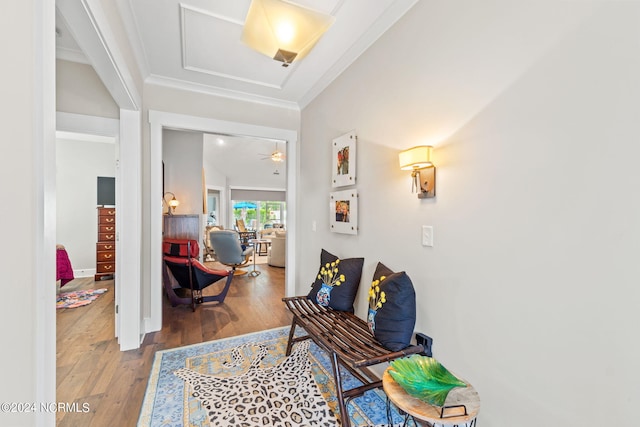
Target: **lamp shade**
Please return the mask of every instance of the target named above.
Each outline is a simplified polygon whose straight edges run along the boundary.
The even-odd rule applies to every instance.
[[[320,38],[325,31],[334,23],[334,16],[327,15],[296,5],[279,0],[252,0],[245,22],[242,35],[242,41],[250,47],[259,52],[274,59],[281,61],[286,66],[295,59],[299,59],[305,56]]]
[[[422,169],[434,166],[431,159],[432,146],[417,146],[401,152],[399,153],[399,160],[400,168],[403,170]]]

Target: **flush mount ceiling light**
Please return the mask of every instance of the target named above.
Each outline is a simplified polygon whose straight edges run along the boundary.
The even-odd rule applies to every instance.
[[[311,49],[324,33],[333,23],[336,18],[297,5],[279,0],[252,0],[245,22],[242,35],[242,41],[254,50],[283,63],[282,66],[286,67],[295,60],[303,58]]]

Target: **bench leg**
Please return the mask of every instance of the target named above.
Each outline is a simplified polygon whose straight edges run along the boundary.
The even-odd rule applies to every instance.
[[[293,319],[288,339],[286,352],[286,356],[289,356],[291,353],[293,342],[293,338],[297,324],[296,320],[296,316],[294,316]]]
[[[331,359],[334,377],[337,398],[339,406],[341,425],[343,427],[350,427],[350,420],[349,415],[347,410],[347,406],[343,395],[343,391],[340,370],[337,355],[335,352],[331,352]]]

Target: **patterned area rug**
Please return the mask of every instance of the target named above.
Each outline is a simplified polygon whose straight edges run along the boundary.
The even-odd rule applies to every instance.
[[[280,406],[288,400],[293,406],[286,406],[290,413],[294,413],[295,393],[291,388],[295,388],[306,397],[314,397],[318,390],[325,403],[319,403],[305,414],[295,415],[291,424],[270,421],[267,425],[320,426],[337,425],[333,414],[339,414],[329,356],[312,342],[298,343],[288,359],[285,355],[289,326],[257,333],[162,351],[156,353],[137,427],[179,427],[238,426],[244,424],[236,418],[232,421],[230,417],[237,414],[227,414],[227,420],[218,416],[226,402],[217,386],[228,381],[234,382],[232,393],[224,396],[242,399],[247,407],[242,405],[240,412],[252,414],[267,410],[270,404]],[[352,427],[387,425],[387,398],[381,390],[372,390],[350,402],[348,408]],[[240,391],[248,392],[253,389],[247,386],[251,382],[269,388],[290,385],[287,392],[277,391],[279,397],[262,407],[253,396],[239,396]],[[345,389],[357,386],[361,383],[346,370],[342,372]],[[391,407],[390,415],[394,425],[399,425],[405,420]],[[207,406],[211,407],[212,413],[217,414],[213,423],[209,421]],[[281,381],[265,383],[267,379],[276,377]],[[238,388],[237,380],[243,384]]]
[[[81,290],[69,292],[62,292],[57,295],[56,308],[74,308],[90,304],[102,294],[108,291],[107,287],[106,288],[98,289]]]

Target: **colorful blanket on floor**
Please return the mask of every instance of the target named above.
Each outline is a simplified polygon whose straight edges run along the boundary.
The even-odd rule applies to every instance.
[[[57,295],[56,308],[74,308],[87,305],[91,303],[108,290],[107,288],[103,288],[95,290],[94,289],[84,290],[79,290],[77,291],[60,293]]]

